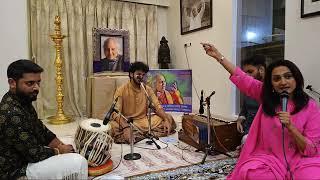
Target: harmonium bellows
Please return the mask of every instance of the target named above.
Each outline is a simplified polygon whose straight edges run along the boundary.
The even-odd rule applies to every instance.
[[[240,145],[241,141],[241,134],[237,130],[237,126],[235,122],[226,121],[220,118],[210,118],[211,125],[210,123],[211,137],[211,143],[217,151],[224,152],[235,151],[236,147]],[[208,143],[207,138],[208,140],[207,133],[207,119],[205,116],[195,115],[184,115],[182,118],[182,128],[178,134],[179,140],[180,140],[198,149],[203,151]]]

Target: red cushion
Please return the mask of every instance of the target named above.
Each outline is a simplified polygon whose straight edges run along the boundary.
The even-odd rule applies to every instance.
[[[113,162],[110,158],[105,164],[95,167],[90,167],[89,165],[88,170],[89,176],[97,176],[105,174],[111,171],[113,167]]]

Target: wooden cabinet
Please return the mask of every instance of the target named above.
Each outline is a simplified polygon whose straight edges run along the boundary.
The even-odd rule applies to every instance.
[[[129,78],[127,74],[121,75],[110,75],[98,74],[100,75],[96,75],[89,77],[88,85],[88,89],[90,89],[90,96],[88,96],[87,102],[88,110],[89,110],[88,114],[90,114],[92,118],[103,119],[104,119],[106,113],[109,109],[113,101],[113,96],[117,88],[123,84],[127,82],[128,82]]]

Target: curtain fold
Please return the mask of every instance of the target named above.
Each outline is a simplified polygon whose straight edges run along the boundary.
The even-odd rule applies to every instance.
[[[88,78],[92,73],[93,50],[92,41],[92,29],[95,27],[104,27],[116,29],[124,29],[129,30],[130,38],[130,61],[133,62],[137,60],[145,62],[152,68],[157,68],[158,29],[157,24],[157,7],[153,5],[147,5],[109,0],[30,0],[30,16],[31,22],[30,27],[31,41],[30,43],[32,54],[38,64],[43,67],[45,71],[42,75],[42,85],[36,105],[40,119],[56,114],[56,99],[55,68],[54,63],[56,54],[53,42],[49,36],[54,33],[54,19],[57,14],[61,17],[62,34],[67,36],[63,41],[63,55],[64,97],[64,109],[67,114],[77,116],[87,116],[87,101],[90,101],[90,94],[91,90],[87,88]]]

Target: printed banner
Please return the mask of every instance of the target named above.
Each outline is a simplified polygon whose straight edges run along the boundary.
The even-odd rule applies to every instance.
[[[165,111],[176,112],[181,112],[192,113],[192,70],[166,69],[153,69],[148,72],[146,80],[147,85],[153,88],[155,93],[163,107]]]

